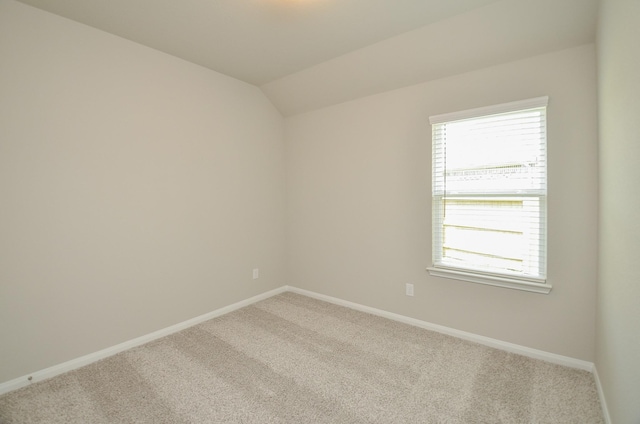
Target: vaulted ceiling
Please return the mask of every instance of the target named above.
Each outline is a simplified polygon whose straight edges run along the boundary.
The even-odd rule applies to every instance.
[[[546,52],[594,42],[598,0],[206,0],[19,0],[28,4],[170,54],[260,87],[285,116],[375,93]]]

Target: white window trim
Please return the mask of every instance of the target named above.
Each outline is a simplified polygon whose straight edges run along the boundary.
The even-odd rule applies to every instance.
[[[430,275],[438,277],[458,280],[475,283],[507,288],[521,290],[534,293],[549,294],[553,286],[549,284],[545,280],[526,279],[493,274],[472,270],[467,272],[459,268],[449,268],[441,266],[426,268]]]
[[[429,118],[430,124],[434,124],[471,118],[487,115],[511,112],[518,110],[531,109],[541,107],[546,107],[548,104],[548,96],[544,96],[520,101],[488,106],[462,111],[454,112],[432,116]]]
[[[546,279],[526,278],[522,278],[518,276],[511,276],[504,274],[495,274],[474,270],[466,270],[462,268],[451,268],[441,265],[433,265],[426,269],[432,276],[513,289],[542,294],[549,294],[552,288]],[[474,118],[479,116],[510,112],[517,110],[521,110],[540,107],[547,107],[548,103],[548,96],[544,96],[526,100],[518,101],[445,114],[435,115],[429,118],[430,124],[434,124],[470,118]]]

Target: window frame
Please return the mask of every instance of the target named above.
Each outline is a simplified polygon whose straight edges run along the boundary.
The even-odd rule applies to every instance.
[[[432,257],[432,265],[426,269],[433,276],[532,292],[536,293],[547,294],[551,291],[552,287],[547,281],[546,268],[547,250],[546,234],[548,213],[547,208],[547,197],[546,182],[548,181],[546,167],[544,172],[545,184],[545,192],[535,197],[540,199],[539,209],[542,219],[545,223],[543,230],[545,240],[543,248],[544,272],[541,278],[508,273],[497,273],[469,268],[451,266],[437,262],[437,252],[443,248],[442,235],[442,222],[436,222],[440,217],[435,209],[437,196],[435,190],[436,167],[434,162],[432,170]],[[432,116],[429,118],[431,126],[438,124],[499,114],[522,111],[538,108],[545,108],[545,120],[548,103],[548,97],[544,96],[530,99]],[[435,161],[435,153],[436,141],[432,136],[432,161]],[[545,121],[545,156],[547,149],[547,130]],[[475,196],[490,198],[491,194]],[[436,233],[436,225],[440,225],[440,231]],[[441,203],[447,196],[441,194]],[[513,193],[511,196],[516,197]]]

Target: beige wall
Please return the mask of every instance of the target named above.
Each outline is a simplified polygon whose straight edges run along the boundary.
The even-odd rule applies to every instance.
[[[603,386],[612,422],[619,424],[635,424],[640,422],[640,283],[637,268],[640,256],[640,148],[640,50],[638,46],[640,22],[640,0],[602,0],[598,42],[600,135],[600,257],[598,297],[596,367]]]
[[[594,360],[594,338],[597,259],[597,181],[596,66],[594,45],[587,45],[372,96],[285,119],[287,176],[288,282],[292,285],[445,326],[588,361]],[[549,296],[432,277],[425,270],[431,259],[431,205],[430,201],[431,157],[429,116],[432,115],[545,95],[550,97],[548,112],[549,180],[549,281],[554,287]],[[415,283],[415,297],[404,296],[405,283]]]
[[[0,0],[0,313],[0,383],[151,332],[288,283],[292,285],[466,331],[589,361],[594,359],[595,287],[597,264],[597,170],[595,49],[589,45],[392,91],[289,118],[283,119],[257,88],[144,47],[9,0]],[[431,277],[424,270],[430,263],[430,115],[543,95],[550,95],[549,118],[549,280],[555,287],[548,296]],[[404,296],[404,283],[416,284],[414,298]],[[613,362],[602,352],[603,375]],[[260,267],[261,279],[251,280],[253,267]],[[288,196],[285,215],[285,170]],[[285,252],[285,221],[289,237]]]
[[[123,342],[284,285],[284,158],[282,117],[257,88],[122,39],[9,0],[0,1],[0,383]],[[252,280],[253,267],[260,267],[260,280]]]

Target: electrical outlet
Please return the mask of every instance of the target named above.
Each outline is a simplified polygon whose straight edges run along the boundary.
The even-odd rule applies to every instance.
[[[260,269],[256,268],[254,269],[253,270],[253,279],[258,279],[259,277],[259,270]]]
[[[414,285],[410,283],[407,283],[406,286],[406,295],[409,296],[414,296]]]

